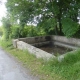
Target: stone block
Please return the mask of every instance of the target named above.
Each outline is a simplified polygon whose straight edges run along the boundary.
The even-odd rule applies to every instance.
[[[16,39],[13,39],[12,42],[14,47],[17,48],[17,42],[20,40]]]

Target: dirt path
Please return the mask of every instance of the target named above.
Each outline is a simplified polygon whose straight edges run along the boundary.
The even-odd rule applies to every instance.
[[[27,69],[26,72],[24,68],[22,68],[22,66],[11,57],[8,55],[0,48],[0,80],[40,80],[38,78],[31,75]]]

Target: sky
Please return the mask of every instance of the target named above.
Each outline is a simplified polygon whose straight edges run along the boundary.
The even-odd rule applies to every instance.
[[[5,2],[8,0],[0,0],[2,3],[0,5],[0,27],[2,25],[1,21],[2,17],[5,17],[6,15],[7,10],[6,12]]]

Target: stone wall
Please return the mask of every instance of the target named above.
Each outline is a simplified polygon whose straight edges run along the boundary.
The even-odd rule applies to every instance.
[[[52,57],[56,57],[55,56],[38,48],[35,47],[46,45],[53,44],[51,45],[56,45],[68,48],[72,49],[76,49],[80,47],[80,39],[71,38],[67,38],[62,36],[57,36],[51,35],[53,36],[48,36],[34,37],[30,37],[24,38],[14,39],[13,42],[13,46],[16,48],[23,50],[27,50],[32,54],[33,54],[38,58],[42,58],[46,59],[44,58],[48,59]]]
[[[50,44],[51,42],[51,44],[60,46],[68,48],[75,49],[79,47],[80,47],[80,39],[71,38],[67,38],[63,36],[57,36],[51,35],[53,36],[46,36],[34,37],[20,38],[17,40],[25,42],[37,47],[40,46],[47,45],[45,44]]]
[[[51,40],[51,36],[42,36],[38,37],[30,37],[24,38],[20,38],[17,40],[25,42],[34,46],[39,47],[41,46],[50,44]]]
[[[21,38],[17,39],[20,41],[23,41],[30,44],[42,42],[49,41],[51,40],[51,36],[41,36],[39,37],[33,37]]]
[[[17,48],[23,50],[27,50],[32,54],[33,54],[38,58],[48,59],[52,57],[56,57],[51,54],[42,50],[31,45],[22,41],[18,41],[17,44]]]
[[[79,48],[80,46],[80,39],[73,38],[69,38],[62,36],[52,36],[52,40],[54,45],[56,45],[68,48],[75,49]]]

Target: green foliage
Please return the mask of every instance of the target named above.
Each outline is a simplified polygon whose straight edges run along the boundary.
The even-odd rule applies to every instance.
[[[9,48],[9,49],[13,47],[12,45],[12,41],[11,40],[7,40],[3,39],[2,41],[0,38],[0,46],[5,49]]]
[[[46,34],[42,28],[39,28],[35,26],[25,26],[22,32],[22,35],[25,37],[30,37],[37,36],[46,35]]]
[[[19,26],[15,25],[11,27],[11,31],[10,38],[19,38]]]
[[[80,78],[79,74],[80,76],[80,66],[79,68],[80,64],[80,50],[76,50],[76,51],[68,53],[66,55],[62,61],[63,62],[57,62],[59,61],[52,59],[54,60],[51,60],[48,62],[44,64],[43,69],[43,71],[44,69],[46,73],[47,71],[47,75],[49,71],[50,73],[49,74],[53,76],[53,77],[55,76],[51,74],[53,73],[57,74],[61,77],[63,77],[63,80],[77,80],[75,79],[79,80]],[[54,61],[55,61],[55,62],[54,63]]]
[[[76,32],[80,30],[79,29],[77,22],[78,24],[78,19],[77,19],[80,7],[80,1],[78,0],[65,0],[67,1],[63,0],[65,1],[59,0],[26,0],[28,1],[24,0],[20,0],[22,1],[16,0],[7,0],[6,6],[7,8],[8,14],[7,18],[8,16],[11,22],[13,24],[11,25],[18,24],[17,20],[18,21],[19,19],[19,26],[20,24],[19,31],[19,35],[15,34],[16,35],[19,37],[32,36],[39,35],[36,33],[36,29],[32,28],[28,29],[30,30],[30,32],[26,31],[27,29],[28,28],[24,28],[27,23],[34,23],[35,21],[39,22],[37,23],[38,27],[41,27],[41,30],[48,34],[48,35],[50,34],[65,35],[69,37],[73,37],[71,36],[75,35]],[[16,31],[18,31],[17,29]],[[60,24],[57,24],[58,23]]]
[[[48,34],[55,34],[55,33],[59,35],[62,33],[62,29],[64,34],[64,35],[69,36],[69,37],[74,35],[78,30],[78,27],[77,22],[78,22],[77,18],[78,14],[78,10],[80,9],[80,1],[78,0],[72,0],[68,1],[70,0],[65,1],[59,0],[42,0],[44,1],[37,0],[31,1],[33,0],[20,0],[22,1],[16,0],[7,0],[7,1],[6,5],[8,13],[10,15],[10,19],[12,16],[13,22],[17,22],[18,19],[20,22],[21,30],[20,32],[22,37],[25,37],[22,35],[25,35],[26,37],[26,32],[25,32],[26,30],[24,30],[24,25],[29,22],[33,22],[35,19],[33,18],[37,17],[36,20],[38,21],[38,25],[41,25],[38,27],[42,27],[44,31]],[[35,31],[33,30],[31,28],[31,30],[29,28],[30,32],[30,33],[27,31],[29,34],[28,36],[34,36],[36,34],[37,36],[36,31],[35,29]],[[66,17],[66,19],[63,19],[63,17]],[[69,17],[69,21],[67,20]],[[57,27],[57,23],[59,23],[58,25]],[[41,14],[41,18],[40,16]],[[32,33],[31,31],[32,30]]]
[[[45,19],[40,25],[45,31],[47,34],[51,34],[50,33],[52,30],[54,32],[56,24],[57,24],[57,21],[54,19]]]
[[[21,27],[21,26],[16,24],[12,26],[11,26],[10,22],[8,22],[6,18],[3,18],[2,23],[3,21],[3,35],[5,39],[17,38],[21,37],[19,38],[24,37],[29,37],[33,36],[31,37],[36,36],[46,35],[46,32],[45,34],[44,29],[34,26],[27,26]],[[4,19],[5,19],[5,20],[4,21]]]
[[[35,15],[31,14],[34,13],[35,9],[34,11],[34,6],[32,1],[20,0],[22,1],[16,0],[7,0],[6,6],[7,8],[7,10],[10,15],[11,16],[12,16],[15,21],[14,22],[18,20],[20,20],[20,25],[23,26],[31,19],[29,18],[33,18],[31,17]],[[30,7],[30,5],[31,5],[31,6]]]
[[[69,18],[64,18],[62,21],[63,26],[62,24],[63,28],[63,30],[64,34],[68,37],[72,37],[79,29],[79,24],[73,21]]]
[[[3,33],[5,37],[3,38],[8,39],[9,39],[10,36],[9,36],[11,33],[11,26],[10,22],[8,18],[3,17],[2,19],[3,27]]]
[[[79,28],[78,31],[72,36],[75,38],[80,38],[80,26],[79,24]]]
[[[1,25],[0,30],[0,36],[4,35],[3,34],[3,29]]]
[[[24,29],[23,33],[25,37],[25,34],[27,38],[27,36],[31,37],[29,36],[35,36],[36,34],[36,30],[34,29],[37,29],[33,26],[25,26]]]

